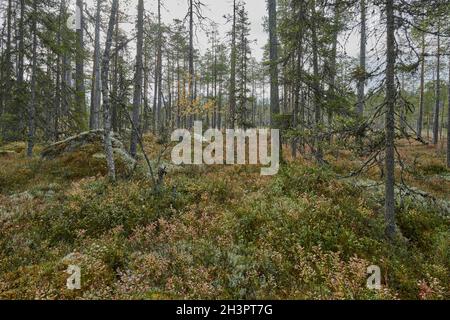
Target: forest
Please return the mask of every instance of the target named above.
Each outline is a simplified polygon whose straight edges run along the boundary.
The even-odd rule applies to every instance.
[[[330,300],[448,300],[450,294],[450,1],[444,0],[0,0],[0,299],[88,300],[259,299]],[[194,133],[183,151],[185,162],[173,160],[183,134]],[[228,144],[229,132],[242,133],[241,145]],[[203,145],[217,160],[202,160]],[[269,166],[278,168],[269,175],[260,174]],[[264,15],[255,19],[257,9],[264,7]],[[269,147],[264,140],[271,131]],[[227,143],[217,139],[224,133]]]

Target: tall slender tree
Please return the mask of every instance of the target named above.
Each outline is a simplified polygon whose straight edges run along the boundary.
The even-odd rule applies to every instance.
[[[36,0],[33,4],[32,27],[32,59],[31,82],[31,94],[28,111],[28,140],[27,153],[28,157],[32,157],[35,140],[36,128],[35,117],[36,119],[36,88],[38,65],[38,58],[37,54],[38,46],[38,41],[37,37],[38,29],[37,23],[38,7]]]
[[[233,0],[233,5],[232,30],[231,35],[232,39],[231,48],[231,62],[230,79],[229,98],[230,102],[229,123],[230,127],[234,129],[236,118],[236,62],[237,58],[236,37],[236,33],[237,11],[237,5],[236,0]]]
[[[449,70],[448,75],[448,85],[447,83],[448,90],[447,99],[448,97],[447,110],[448,108],[447,117],[447,167],[450,168],[450,53],[449,55],[449,59],[448,66]]]
[[[311,28],[312,40],[312,50],[313,55],[312,59],[313,69],[313,75],[312,86],[314,98],[314,138],[315,142],[314,146],[315,150],[315,156],[316,160],[319,164],[323,164],[323,155],[322,144],[323,140],[321,136],[322,111],[321,100],[319,66],[319,41],[317,31],[318,26],[316,6],[315,0],[314,0],[311,6],[312,14]]]
[[[358,83],[358,98],[357,111],[360,116],[363,116],[364,110],[365,93],[366,73],[366,45],[367,41],[366,28],[367,21],[366,23],[366,0],[360,0],[360,16],[361,14],[360,21],[361,25],[360,36],[360,63],[359,67],[360,69]]]
[[[421,31],[421,55],[420,78],[420,88],[419,107],[419,111],[417,123],[417,135],[418,139],[422,139],[423,120],[423,116],[425,100],[425,45],[425,33]]]
[[[271,125],[274,126],[275,124],[275,116],[280,113],[279,95],[278,62],[278,48],[277,25],[277,4],[276,0],[268,0],[269,22],[269,35],[270,57],[270,67],[271,89]]]
[[[438,28],[437,43],[437,53],[436,76],[436,81],[435,85],[436,90],[435,105],[434,113],[433,130],[433,144],[437,146],[439,139],[439,123],[440,111],[441,97],[440,70],[441,66],[440,59],[441,52],[440,51],[440,28]],[[439,20],[438,25],[441,24]]]
[[[114,30],[118,13],[119,5],[119,0],[113,0],[111,10],[105,46],[102,63],[102,85],[103,103],[104,141],[105,151],[108,169],[108,175],[111,181],[115,181],[116,179],[115,165],[113,153],[111,133],[111,111],[110,107],[109,84],[108,77],[110,66],[111,52]]]
[[[86,127],[85,121],[86,115],[86,100],[85,85],[84,62],[85,58],[84,37],[85,20],[84,17],[84,0],[76,0],[77,18],[77,23],[76,27],[77,35],[76,65],[76,101],[77,111],[76,109],[77,124],[78,128],[83,129]]]
[[[91,99],[90,122],[90,129],[93,130],[99,129],[100,125],[99,117],[100,115],[101,93],[101,76],[100,53],[100,35],[101,13],[101,8],[102,0],[97,0],[96,14],[95,19],[95,35],[94,54],[93,77],[93,82],[91,92]]]
[[[386,172],[385,183],[385,207],[386,233],[388,237],[392,239],[396,233],[395,214],[395,109],[397,94],[395,79],[396,50],[395,45],[395,27],[394,4],[394,0],[386,0],[385,8],[387,23],[387,47],[386,78],[386,99],[385,103],[386,107],[385,134],[385,167]]]
[[[140,111],[142,103],[142,94],[143,72],[143,54],[144,20],[144,0],[139,0],[137,9],[138,15],[136,27],[137,29],[136,62],[135,68],[134,85],[133,110],[132,116],[133,126],[134,130],[132,130],[130,147],[130,152],[131,156],[135,158],[137,154],[137,149],[138,141],[140,133]]]

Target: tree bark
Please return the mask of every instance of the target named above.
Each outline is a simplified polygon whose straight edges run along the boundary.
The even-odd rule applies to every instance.
[[[20,0],[20,7],[19,30],[18,48],[17,85],[18,89],[16,93],[17,106],[22,106],[24,103],[25,90],[24,75],[24,68],[25,46],[25,39],[24,41],[25,33],[25,28],[24,24],[25,16],[25,0]],[[19,128],[20,132],[26,125],[24,121],[24,113],[21,109]]]
[[[322,144],[323,140],[321,136],[322,113],[320,88],[319,69],[318,45],[317,26],[316,16],[315,1],[313,1],[313,13],[311,25],[312,40],[313,60],[313,82],[314,104],[314,118],[315,138],[314,136],[315,144],[315,156],[316,160],[319,164],[323,164],[323,155]]]
[[[269,31],[270,53],[270,66],[271,88],[271,125],[274,126],[275,122],[274,116],[280,114],[279,96],[278,73],[278,51],[277,28],[277,5],[276,0],[268,0],[269,11]]]
[[[425,98],[424,92],[425,88],[425,34],[423,31],[422,35],[421,48],[422,49],[421,54],[421,61],[420,82],[420,93],[419,112],[417,124],[417,135],[418,139],[422,139],[423,119],[424,106]]]
[[[79,14],[80,24],[77,29],[77,39],[76,62],[76,104],[77,108],[76,117],[78,128],[84,130],[86,126],[85,122],[86,108],[85,94],[84,73],[84,54],[85,56],[84,47],[84,0],[77,0],[76,4],[78,9],[76,10]]]
[[[93,130],[99,129],[100,125],[99,117],[101,100],[101,77],[100,54],[100,34],[101,4],[102,0],[97,0],[96,16],[95,21],[95,33],[94,56],[94,71],[91,98],[90,126],[90,129]]]
[[[448,92],[448,102],[447,123],[447,168],[450,168],[450,54],[449,56],[449,65]]]
[[[235,125],[236,117],[236,61],[237,57],[236,40],[236,12],[237,8],[236,4],[236,0],[233,0],[233,18],[232,35],[231,54],[231,58],[230,65],[231,63],[230,78],[230,90],[229,95],[230,105],[229,124],[231,129],[234,129]]]
[[[439,35],[440,30],[438,30],[437,41],[437,62],[436,73],[437,71],[436,78],[436,94],[435,109],[434,113],[433,130],[433,145],[437,145],[439,141],[439,127],[440,105],[440,96],[441,92],[440,83],[440,33]]]
[[[130,148],[130,155],[135,158],[137,155],[138,135],[140,135],[140,112],[142,101],[142,93],[143,71],[143,42],[144,26],[143,28],[144,20],[144,0],[139,0],[138,5],[137,33],[136,63],[135,69],[134,84],[134,89],[133,108],[132,119],[135,130],[132,130]]]
[[[33,6],[32,29],[33,34],[32,47],[32,60],[31,83],[31,95],[29,104],[28,117],[28,135],[27,156],[31,158],[33,155],[33,151],[35,139],[36,125],[35,126],[36,108],[36,85],[37,63],[37,48],[38,44],[37,35],[37,1],[33,1]]]
[[[111,137],[111,114],[110,105],[109,88],[108,77],[110,64],[110,60],[112,41],[119,5],[119,0],[113,0],[106,41],[102,64],[102,85],[104,126],[104,136],[105,134],[104,143],[105,151],[108,169],[108,174],[111,181],[116,181],[115,165],[114,161]]]
[[[161,12],[161,0],[158,0],[158,31],[157,64],[157,83],[158,81],[157,89],[158,87],[157,94],[157,117],[158,123],[157,132],[162,132],[163,125],[162,108],[162,67],[163,69],[162,62],[162,35]],[[193,46],[193,42],[191,45]]]
[[[190,7],[189,10],[189,80],[188,84],[189,92],[189,100],[190,112],[193,112],[194,96],[195,96],[194,89],[195,76],[194,65],[194,45],[193,41],[194,33],[194,11],[193,0],[189,0]],[[193,115],[190,115],[190,126],[194,125],[193,124]]]
[[[358,98],[357,111],[358,115],[362,117],[364,113],[365,95],[366,71],[366,45],[367,41],[366,30],[366,0],[361,0],[360,4],[361,16],[361,27],[360,50],[360,77],[358,83]]]
[[[386,78],[386,123],[385,134],[386,138],[385,163],[386,168],[385,187],[385,208],[386,230],[387,235],[391,240],[395,235],[396,231],[395,216],[395,105],[397,96],[395,80],[395,66],[396,60],[395,37],[395,28],[394,7],[393,0],[387,0],[386,3],[387,29],[387,55]]]

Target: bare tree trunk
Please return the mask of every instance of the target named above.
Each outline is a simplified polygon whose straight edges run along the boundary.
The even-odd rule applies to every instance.
[[[192,113],[194,98],[194,83],[195,79],[194,62],[194,45],[193,41],[194,33],[194,11],[193,0],[189,0],[190,7],[189,10],[189,80],[188,84],[189,88],[189,105]],[[190,127],[194,124],[192,122],[193,117],[191,114],[190,119]]]
[[[21,107],[24,103],[24,93],[25,89],[24,78],[24,65],[25,47],[25,43],[24,39],[25,35],[25,29],[24,25],[25,15],[25,0],[20,0],[20,7],[19,30],[19,39],[18,50],[18,65],[17,67],[18,71],[17,76],[18,90],[16,93],[17,105]],[[22,130],[26,125],[24,121],[24,115],[21,109],[19,129],[22,133]]]
[[[421,56],[421,62],[420,83],[420,93],[419,112],[417,124],[417,136],[420,140],[422,138],[423,118],[424,107],[425,97],[424,93],[425,87],[425,38],[425,34],[423,31],[422,36],[422,41],[421,45],[422,49]]]
[[[440,28],[438,29],[437,42],[437,66],[436,73],[437,71],[436,78],[436,94],[435,109],[434,113],[433,132],[433,144],[437,146],[439,139],[439,126],[440,104],[440,96],[441,92],[440,87],[440,36],[439,31],[440,33]]]
[[[149,89],[149,56],[148,41],[146,41],[144,45],[144,55],[143,70],[144,74],[143,85],[143,104],[144,102],[143,115],[144,119],[143,120],[143,132],[148,132],[149,128],[149,103],[148,99]]]
[[[333,33],[332,47],[330,61],[330,96],[334,99],[336,94],[335,89],[336,85],[337,65],[337,50],[338,40],[340,25],[340,10],[338,1],[335,1],[334,6],[335,6],[334,19],[333,24],[335,29]],[[333,123],[333,112],[332,108],[328,108],[328,141],[331,146],[333,140],[332,129]]]
[[[386,79],[386,137],[386,155],[385,164],[386,168],[385,189],[385,207],[386,233],[389,238],[392,239],[396,233],[395,214],[395,103],[397,96],[395,80],[395,65],[396,61],[395,36],[395,28],[394,7],[393,0],[387,0],[386,3],[387,27],[387,56]]]
[[[76,62],[76,102],[77,110],[76,115],[78,128],[84,130],[86,126],[85,123],[86,105],[85,96],[84,73],[84,54],[85,56],[84,47],[84,0],[77,0],[76,4],[77,8],[79,14],[80,24],[77,29],[77,39]]]
[[[99,129],[100,125],[99,117],[101,100],[101,77],[100,54],[100,34],[101,4],[102,0],[97,0],[96,18],[95,25],[95,34],[94,57],[94,68],[93,82],[91,96],[91,101],[90,124],[90,129],[93,130]]]
[[[108,79],[110,60],[112,41],[119,5],[119,0],[113,0],[106,41],[102,64],[102,84],[104,125],[104,136],[105,151],[108,169],[108,174],[111,181],[116,181],[115,165],[114,161],[111,137],[111,112],[110,107],[109,86]]]
[[[158,89],[156,93],[157,95],[157,114],[156,112],[158,126],[157,128],[157,132],[161,132],[163,127],[162,106],[162,67],[163,69],[162,62],[162,36],[161,13],[161,0],[158,0],[158,42],[157,47],[158,45],[157,52],[157,80],[158,84],[157,87]]]
[[[278,115],[280,113],[279,98],[278,73],[278,51],[277,28],[277,7],[276,0],[268,0],[269,22],[270,61],[271,92],[271,124],[273,127],[275,123],[274,119],[274,115]]]
[[[37,1],[33,1],[33,6],[32,29],[33,34],[32,55],[31,94],[29,105],[28,116],[28,137],[27,156],[31,158],[33,155],[33,151],[35,139],[36,126],[35,122],[36,112],[36,85],[37,63],[37,47],[38,43],[37,36]]]
[[[360,50],[360,78],[358,82],[358,98],[357,111],[360,116],[363,116],[364,112],[365,97],[366,67],[366,45],[367,41],[366,30],[366,0],[361,0],[360,4],[361,14],[361,27]]]
[[[11,108],[10,106],[12,83],[12,63],[11,59],[12,55],[12,15],[13,13],[12,0],[8,0],[7,15],[6,27],[7,27],[6,34],[7,38],[6,42],[5,59],[3,66],[6,66],[5,79],[4,89],[6,94],[4,100],[5,107],[8,109]]]
[[[116,25],[114,35],[115,48],[114,57],[114,70],[112,78],[112,96],[113,100],[112,107],[112,128],[114,132],[119,132],[119,109],[118,107],[120,103],[119,98],[119,57],[120,48],[119,41],[119,12],[116,12],[117,16],[115,20]],[[102,81],[103,84],[103,78]]]
[[[450,168],[450,55],[449,57],[449,70],[448,89],[448,103],[447,124],[447,167]]]
[[[321,103],[320,88],[318,52],[318,47],[317,24],[316,17],[315,0],[312,7],[313,13],[311,30],[312,34],[313,65],[313,84],[315,119],[315,156],[316,160],[319,164],[323,164],[323,157],[322,144],[323,140],[321,137],[320,127],[322,122],[322,112]]]
[[[133,108],[132,119],[135,130],[132,130],[130,148],[130,155],[136,159],[137,151],[138,140],[140,133],[140,111],[142,100],[142,93],[143,71],[143,50],[144,18],[144,4],[143,0],[139,0],[138,5],[137,33],[136,63],[135,69],[134,88]]]
[[[237,57],[236,40],[236,12],[237,8],[236,4],[236,0],[233,0],[233,20],[232,35],[231,54],[231,58],[230,65],[231,63],[230,78],[230,90],[229,94],[230,106],[229,122],[230,128],[234,129],[235,125],[236,115],[236,61]]]
[[[296,79],[294,99],[293,124],[294,129],[297,129],[299,122],[299,116],[301,100],[300,98],[301,92],[302,75],[303,69],[303,60],[304,30],[303,26],[299,31],[298,46],[297,50],[296,73]],[[291,144],[292,153],[294,160],[297,156],[297,151],[299,139],[298,137],[294,137]],[[299,8],[298,17],[298,22],[302,23],[304,16],[304,3],[302,2]],[[300,124],[302,132],[304,128],[304,119],[300,119]]]

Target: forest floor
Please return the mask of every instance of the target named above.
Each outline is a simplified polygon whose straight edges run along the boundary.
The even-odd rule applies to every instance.
[[[432,147],[401,141],[399,151],[403,158],[403,172],[397,167],[397,176],[413,189],[398,190],[397,221],[400,235],[391,243],[384,237],[382,177],[379,167],[375,166],[358,177],[347,177],[365,162],[345,149],[326,156],[329,166],[319,169],[312,160],[301,158],[292,161],[288,155],[278,175],[271,177],[261,177],[259,168],[250,166],[189,166],[169,171],[164,187],[157,195],[153,192],[142,160],[133,176],[122,175],[114,185],[105,179],[106,167],[102,158],[93,157],[102,147],[92,145],[53,160],[44,160],[37,156],[30,160],[25,157],[25,143],[14,143],[0,147],[0,299],[216,299],[435,299],[450,298],[450,171],[446,169],[444,153]],[[382,276],[382,290],[371,290],[366,287],[367,269],[371,265],[380,266]],[[81,267],[81,289],[72,291],[66,288],[68,264]],[[148,152],[154,157],[157,151],[155,141],[147,135]]]

